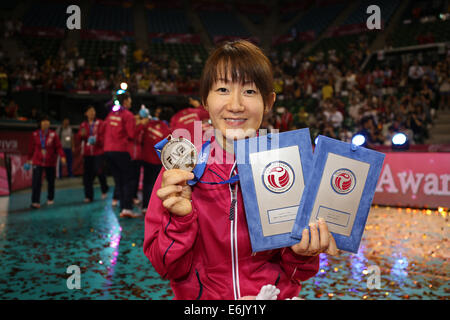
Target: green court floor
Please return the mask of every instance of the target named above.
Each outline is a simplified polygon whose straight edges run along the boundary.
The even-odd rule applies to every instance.
[[[106,200],[100,200],[100,188],[95,189],[97,201],[87,204],[83,203],[83,192],[79,179],[57,183],[55,202],[52,206],[43,205],[38,211],[30,209],[30,190],[18,192],[9,197],[0,197],[0,299],[172,299],[173,295],[168,281],[161,279],[143,253],[144,219],[120,219],[118,210],[111,207],[112,190]],[[371,211],[359,254],[342,253],[336,257],[321,255],[321,263],[318,275],[304,282],[300,297],[307,299],[448,299],[450,295],[448,258],[449,258],[448,242],[449,228],[448,217],[445,213],[420,211],[414,212],[396,208],[375,208]],[[80,288],[68,289],[67,282],[73,273],[67,273],[68,266],[79,266],[80,274]],[[379,270],[379,286],[374,288],[372,279]],[[44,183],[42,204],[46,196]]]

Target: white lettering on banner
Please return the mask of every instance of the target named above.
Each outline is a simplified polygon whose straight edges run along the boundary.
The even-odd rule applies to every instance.
[[[444,174],[439,176],[442,181],[442,188],[441,195],[450,195],[449,189],[448,187],[450,179],[450,174]]]
[[[385,190],[389,193],[398,193],[398,189],[396,188],[392,173],[389,164],[386,164],[380,177],[379,180],[378,184],[376,188],[376,192],[384,192],[383,185],[386,184],[389,186]]]
[[[17,149],[18,145],[18,144],[17,140],[0,140],[0,149],[3,150],[13,150]]]
[[[423,185],[422,192],[426,195],[450,196],[450,192],[449,188],[450,174],[446,174],[438,175],[434,173],[429,173],[427,174],[409,171],[401,171],[396,174],[400,183],[401,193],[405,194],[410,190],[415,195],[421,192],[421,186]],[[376,192],[400,193],[397,187],[391,170],[389,164],[386,164],[381,175],[377,185]],[[383,185],[387,185],[386,189]]]
[[[433,173],[432,173],[425,175],[425,182],[423,190],[426,195],[430,195],[437,194],[439,191],[439,179],[437,175]]]
[[[408,190],[410,187],[413,194],[417,194],[419,186],[425,174],[421,173],[415,173],[415,174],[409,171],[408,173],[406,172],[400,172],[396,174],[399,178],[402,191],[404,195]],[[414,179],[414,175],[417,177],[415,178]],[[406,175],[408,177],[405,179]]]

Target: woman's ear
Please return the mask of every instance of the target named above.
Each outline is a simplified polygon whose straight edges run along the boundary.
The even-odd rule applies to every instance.
[[[266,114],[271,111],[272,108],[276,99],[276,94],[275,92],[271,92],[269,95],[269,97],[267,105],[265,105],[264,110],[264,114]]]

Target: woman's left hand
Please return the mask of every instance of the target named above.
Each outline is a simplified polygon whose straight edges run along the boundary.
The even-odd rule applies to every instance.
[[[296,254],[306,256],[314,256],[324,252],[330,255],[337,255],[338,251],[335,241],[332,235],[328,230],[327,224],[323,219],[319,219],[318,223],[310,224],[310,232],[306,227],[302,233],[302,238],[300,242],[290,247]],[[311,231],[311,242],[309,234]]]

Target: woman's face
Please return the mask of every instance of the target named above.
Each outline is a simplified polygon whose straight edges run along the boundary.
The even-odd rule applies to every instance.
[[[41,129],[45,131],[46,130],[50,127],[50,121],[48,120],[45,120],[41,121]]]
[[[223,136],[229,140],[234,140],[254,136],[262,123],[263,115],[267,113],[272,107],[275,100],[275,93],[273,93],[268,106],[264,107],[263,97],[254,83],[249,81],[242,84],[237,82],[225,81],[225,79],[219,79],[213,85],[209,92],[205,106],[210,115],[210,118],[215,129],[220,130]]]

